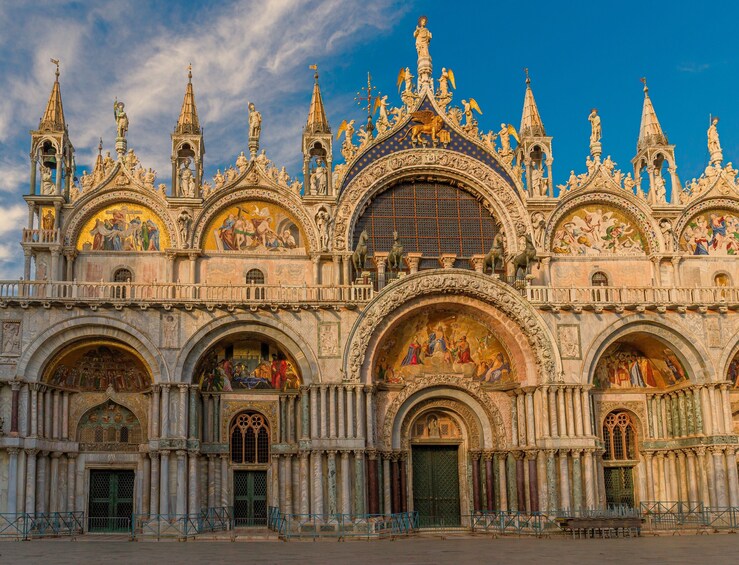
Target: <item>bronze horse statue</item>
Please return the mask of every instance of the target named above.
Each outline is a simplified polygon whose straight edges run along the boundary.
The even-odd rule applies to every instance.
[[[483,273],[487,272],[488,267],[490,267],[492,273],[503,268],[504,258],[504,241],[505,237],[501,231],[494,238],[492,246],[489,252],[484,256],[483,263]]]
[[[369,237],[366,229],[360,233],[359,240],[351,257],[352,263],[357,274],[361,273],[364,269],[367,255],[367,242]]]
[[[525,248],[523,252],[515,256],[511,260],[515,270],[515,277],[518,278],[519,270],[524,270],[524,276],[529,275],[531,271],[531,264],[535,262],[538,264],[539,262],[537,255],[536,249],[530,235],[525,235]]]
[[[393,244],[387,259],[390,271],[399,271],[402,266],[403,246],[399,239],[398,232],[394,230],[393,235]]]

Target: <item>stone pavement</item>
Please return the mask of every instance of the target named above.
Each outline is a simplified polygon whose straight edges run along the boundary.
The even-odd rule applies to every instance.
[[[309,563],[346,563],[353,561],[354,565],[400,563],[436,564],[491,563],[533,563],[602,564],[615,563],[685,564],[706,563],[712,565],[736,563],[739,539],[736,535],[719,534],[699,536],[644,537],[636,539],[598,539],[590,540],[507,538],[502,539],[470,538],[417,538],[392,541],[308,542],[173,542],[134,542],[103,540],[89,536],[76,540],[46,540],[0,543],[0,563],[80,564],[84,563],[159,564],[190,564],[255,562],[260,564]]]

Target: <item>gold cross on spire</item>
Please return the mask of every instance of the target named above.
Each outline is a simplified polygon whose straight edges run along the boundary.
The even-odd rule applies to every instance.
[[[372,103],[375,98],[373,91],[377,88],[371,84],[371,76],[369,72],[367,74],[367,86],[363,88],[358,92],[355,99],[360,107],[364,106],[364,102],[366,101],[366,109],[368,117],[371,116],[372,110]]]

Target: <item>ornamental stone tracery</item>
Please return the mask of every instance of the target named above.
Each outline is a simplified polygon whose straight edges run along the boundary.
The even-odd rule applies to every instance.
[[[482,450],[480,423],[472,410],[466,405],[458,400],[442,398],[424,400],[413,406],[406,415],[400,430],[401,448],[405,450],[410,449],[410,445],[413,435],[411,428],[423,414],[435,411],[452,412],[456,419],[461,419],[463,435],[469,441],[468,450]]]

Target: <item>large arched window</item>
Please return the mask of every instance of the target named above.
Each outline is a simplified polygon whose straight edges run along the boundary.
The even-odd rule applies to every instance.
[[[269,462],[269,427],[266,419],[263,415],[256,412],[247,411],[236,416],[230,430],[230,441],[231,461],[236,464],[265,464]]]
[[[636,453],[636,437],[635,428],[630,414],[626,412],[612,412],[606,417],[603,427],[603,436],[605,447],[605,452],[603,456],[604,461],[611,460],[634,460],[637,458]]]
[[[632,417],[627,411],[614,411],[607,415],[603,425],[603,439],[605,451],[603,457],[606,498],[608,506],[634,506],[634,480],[633,469],[637,455],[637,440],[636,427]]]
[[[608,276],[602,271],[598,271],[593,274],[591,278],[591,282],[592,286],[597,287],[601,287],[608,286],[609,282]]]

